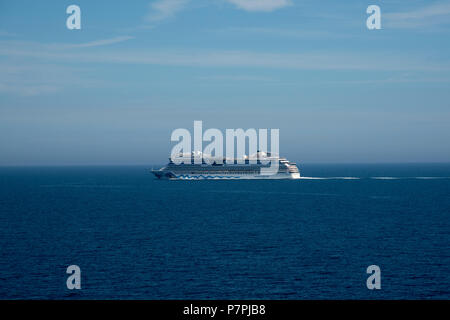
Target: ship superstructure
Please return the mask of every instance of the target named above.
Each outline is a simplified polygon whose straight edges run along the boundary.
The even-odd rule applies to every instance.
[[[258,152],[254,155],[250,156],[245,156],[240,159],[217,158],[212,156],[200,155],[201,160],[196,163],[195,159],[199,154],[193,153],[182,156],[182,163],[176,163],[170,158],[169,163],[164,167],[158,170],[152,170],[152,172],[158,179],[192,179],[196,180],[203,179],[300,179],[300,173],[296,164],[285,159],[268,153]],[[272,167],[274,162],[278,162],[278,168],[269,173],[267,172],[272,162]]]

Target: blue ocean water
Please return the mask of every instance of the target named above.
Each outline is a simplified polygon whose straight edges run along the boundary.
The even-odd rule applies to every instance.
[[[7,299],[353,299],[450,299],[450,165],[300,165],[301,174],[309,178],[291,181],[158,181],[153,178],[145,167],[78,167],[0,168],[0,299]],[[73,264],[81,267],[82,290],[67,290],[66,285],[66,267]],[[367,290],[366,285],[366,267],[374,264],[381,267],[381,290]]]

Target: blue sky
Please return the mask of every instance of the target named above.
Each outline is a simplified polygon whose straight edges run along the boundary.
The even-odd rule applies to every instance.
[[[176,128],[192,129],[194,120],[203,120],[204,128],[280,128],[280,154],[299,162],[450,162],[450,150],[450,1],[354,1],[237,0],[77,1],[19,1],[0,1],[0,165],[144,164],[165,163],[171,149],[170,134]],[[68,30],[66,8],[73,3],[81,7],[82,30]],[[381,7],[381,30],[368,30],[366,9],[371,3]]]

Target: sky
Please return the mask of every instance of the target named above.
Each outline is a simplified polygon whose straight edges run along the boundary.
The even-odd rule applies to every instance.
[[[228,128],[276,128],[280,130],[280,153],[292,161],[314,163],[450,162],[450,0],[421,1],[245,0],[171,0],[139,1],[62,0],[44,1],[0,0],[0,165],[148,165],[165,163],[174,144],[170,139],[172,131],[178,128],[193,130],[193,120],[202,120],[204,129],[217,128],[224,132]],[[74,3],[81,8],[81,30],[68,30],[66,8]],[[381,30],[368,30],[366,8],[373,3],[381,8]]]

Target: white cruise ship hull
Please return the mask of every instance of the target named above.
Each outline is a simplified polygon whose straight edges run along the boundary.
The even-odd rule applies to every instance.
[[[243,175],[235,174],[172,174],[162,174],[162,172],[152,171],[155,176],[160,179],[177,180],[240,180],[247,179],[245,180],[264,179],[300,179],[300,173],[290,173],[292,174],[284,173],[279,173],[272,175],[266,175],[258,174],[254,175],[250,174],[241,174]]]

